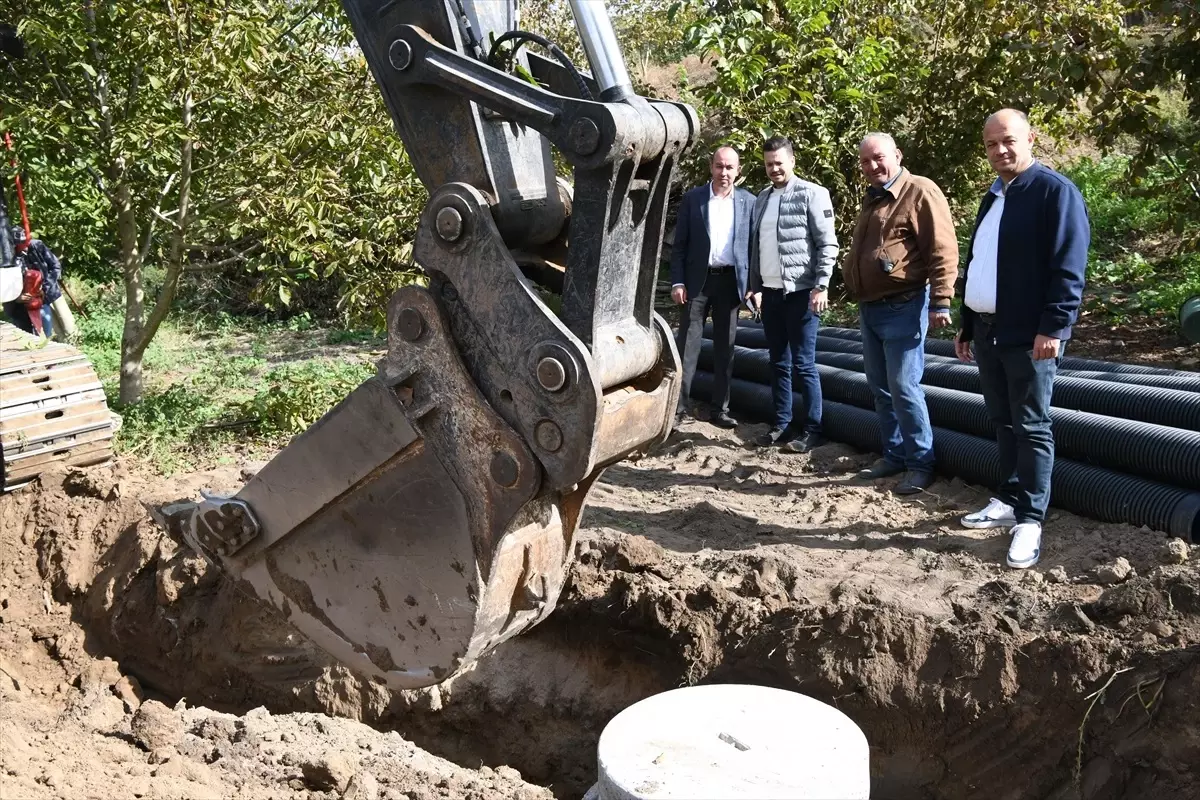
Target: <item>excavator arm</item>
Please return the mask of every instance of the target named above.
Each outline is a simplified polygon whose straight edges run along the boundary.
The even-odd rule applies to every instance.
[[[457,674],[495,646],[544,620],[554,609],[574,550],[573,540],[589,490],[605,466],[653,447],[669,434],[678,400],[679,358],[667,325],[651,308],[668,200],[679,158],[698,137],[698,118],[687,105],[649,100],[634,94],[602,0],[570,0],[592,73],[522,50],[512,57],[537,84],[500,67],[496,43],[519,42],[515,1],[469,0],[342,0],[414,168],[430,190],[413,251],[429,282],[397,290],[388,307],[388,351],[373,376],[289,445],[232,497],[211,496],[154,510],[157,519],[343,664],[401,690],[431,685]],[[555,175],[553,150],[574,172],[569,183]]]

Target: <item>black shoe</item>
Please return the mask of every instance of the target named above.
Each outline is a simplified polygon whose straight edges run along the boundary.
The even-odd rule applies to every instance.
[[[893,488],[892,492],[897,495],[912,495],[917,494],[929,488],[935,482],[935,477],[932,473],[924,472],[919,472],[910,470],[905,473],[903,480]]]
[[[736,428],[739,423],[727,413],[722,411],[712,413],[709,420],[711,424],[721,428],[728,429]]]
[[[823,435],[817,433],[809,432],[802,436],[785,443],[780,448],[782,452],[803,454],[822,446],[829,442]]]
[[[785,443],[795,437],[790,428],[785,428],[778,426],[773,426],[767,433],[757,436],[753,442],[760,447],[768,447],[780,444]]]
[[[856,477],[863,480],[873,480],[890,477],[901,473],[905,471],[904,467],[895,465],[885,459],[881,458],[875,461],[872,465],[858,472]]]

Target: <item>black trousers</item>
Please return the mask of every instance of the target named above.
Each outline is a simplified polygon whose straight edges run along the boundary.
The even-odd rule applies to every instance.
[[[738,295],[737,279],[733,268],[719,274],[708,273],[703,289],[698,295],[690,297],[678,329],[677,344],[682,360],[681,408],[691,395],[691,386],[697,366],[703,338],[703,328],[710,309],[713,317],[713,376],[711,408],[715,412],[728,412],[733,365],[733,349],[737,328],[736,321],[741,299]]]

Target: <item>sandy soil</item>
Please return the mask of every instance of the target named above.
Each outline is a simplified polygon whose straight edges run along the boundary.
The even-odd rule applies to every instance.
[[[689,682],[747,681],[795,689],[839,706],[862,726],[872,744],[874,798],[1193,798],[1200,790],[1200,550],[1156,533],[1055,512],[1048,523],[1042,564],[1024,574],[1004,568],[1005,535],[962,530],[954,520],[988,495],[958,482],[939,482],[927,493],[906,501],[850,477],[871,457],[835,444],[810,457],[754,450],[746,444],[763,426],[745,425],[731,433],[690,421],[655,456],[609,469],[593,493],[570,585],[551,620],[481,661],[475,670],[430,691],[391,693],[338,667],[151,524],[142,506],[241,483],[237,467],[163,480],[146,479],[128,467],[57,473],[31,489],[0,499],[0,712],[0,797],[579,797],[595,778],[594,744],[607,719],[639,698]]]

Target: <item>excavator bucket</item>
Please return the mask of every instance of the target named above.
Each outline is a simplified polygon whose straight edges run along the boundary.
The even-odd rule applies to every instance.
[[[151,509],[159,523],[232,574],[321,648],[352,669],[404,690],[445,680],[501,642],[539,622],[551,612],[562,587],[586,487],[538,495],[542,472],[523,440],[487,404],[455,353],[444,314],[424,289],[408,287],[393,302],[393,310],[421,316],[414,340],[401,343],[408,357],[404,368],[385,358],[378,376],[368,380],[258,473],[234,498],[214,497]]]
[[[513,21],[513,3],[472,0],[449,4],[439,0],[343,0],[354,31],[416,170],[431,191],[412,250],[430,285],[401,288],[388,308],[388,353],[374,376],[281,452],[233,497],[211,497],[152,510],[160,523],[281,614],[313,642],[349,667],[401,690],[436,684],[463,670],[494,646],[545,619],[555,608],[573,552],[573,540],[588,491],[606,465],[648,450],[668,436],[679,397],[679,358],[669,328],[651,308],[668,203],[679,156],[696,141],[699,121],[690,107],[634,96],[603,2],[570,0],[596,79],[584,78],[573,65],[513,55],[554,91],[498,68],[484,44]],[[517,252],[529,263],[565,258],[556,289],[561,309],[552,312],[541,297],[536,272],[522,272]],[[574,169],[571,184],[554,178],[551,144]]]

